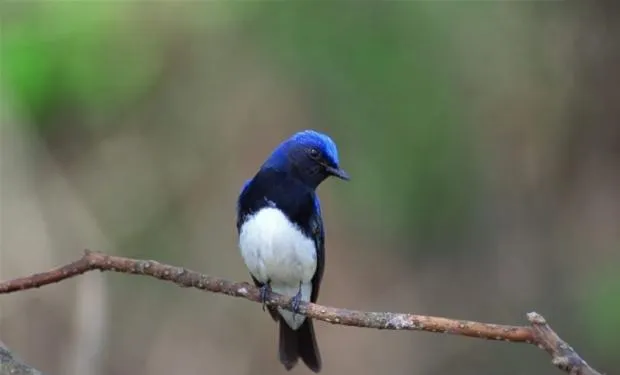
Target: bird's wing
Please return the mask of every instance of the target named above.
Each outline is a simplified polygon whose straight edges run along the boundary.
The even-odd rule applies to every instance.
[[[241,189],[239,197],[237,201],[236,212],[237,216],[236,220],[236,224],[238,232],[239,232],[241,228],[241,224],[243,223],[243,212],[242,214],[240,205],[241,199],[245,193],[252,179],[247,179],[249,180],[246,180]]]
[[[241,208],[240,203],[242,199],[247,192],[248,187],[253,179],[248,179],[244,184],[241,189],[241,191],[237,203],[236,212],[237,210],[237,219],[236,224],[238,232],[239,233],[244,220],[244,214]],[[268,305],[268,311],[271,316],[273,320],[278,321],[278,313],[276,308]],[[255,285],[260,288],[265,284],[257,280],[250,271],[250,275]]]
[[[311,281],[312,285],[311,302],[315,303],[317,299],[324,270],[325,260],[325,237],[319,198],[315,193],[313,194],[314,208],[315,208],[312,216],[310,220],[311,234],[316,248],[317,266],[315,273]]]

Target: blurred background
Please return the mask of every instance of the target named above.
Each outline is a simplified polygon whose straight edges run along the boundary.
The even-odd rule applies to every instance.
[[[604,373],[620,367],[620,72],[620,10],[617,2],[320,2],[125,2],[11,1],[0,4],[1,201],[0,280],[48,269],[78,258],[84,248],[165,262],[233,280],[250,280],[237,248],[235,201],[241,187],[278,143],[299,129],[312,128],[329,133],[339,145],[342,166],[353,176],[348,184],[332,179],[320,187],[327,237],[327,267],[319,303],[362,310],[409,312],[521,325],[528,311],[539,311],[586,360]],[[239,299],[184,289],[148,278],[116,274],[92,273],[42,289],[2,296],[0,303],[0,339],[26,362],[49,374],[77,375],[164,374],[286,374],[277,359],[277,329],[261,306]],[[441,335],[347,328],[318,322],[316,328],[326,374],[559,374],[546,354],[533,347]],[[300,364],[292,374],[310,373]]]

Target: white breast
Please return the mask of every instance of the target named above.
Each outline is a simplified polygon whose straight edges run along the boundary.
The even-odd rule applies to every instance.
[[[299,228],[295,225],[278,209],[274,207],[265,207],[246,220],[240,229],[239,244],[242,255],[246,265],[253,276],[261,282],[271,281],[272,291],[289,296],[294,296],[301,287],[303,301],[309,301],[312,289],[310,282],[316,270],[317,262],[314,242],[303,234]],[[292,328],[296,329],[303,323],[304,317],[298,314],[294,319],[290,312],[280,310],[281,314]]]

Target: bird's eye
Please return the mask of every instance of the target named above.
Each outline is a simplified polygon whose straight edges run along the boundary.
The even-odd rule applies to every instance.
[[[309,151],[309,155],[314,159],[318,159],[320,155],[320,151],[315,148],[311,148]]]

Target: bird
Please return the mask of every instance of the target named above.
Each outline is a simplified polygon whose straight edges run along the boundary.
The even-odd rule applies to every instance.
[[[271,291],[290,297],[292,312],[281,308],[268,307],[269,314],[279,326],[279,360],[286,370],[291,370],[301,359],[309,369],[316,373],[321,371],[322,363],[311,319],[297,313],[301,301],[316,303],[325,267],[325,236],[320,201],[315,189],[330,176],[347,181],[351,178],[340,166],[337,146],[329,136],[315,130],[308,129],[297,132],[279,144],[262,164],[254,176],[243,184],[237,203],[237,217],[238,245],[245,264],[255,285],[259,288],[263,309]]]

